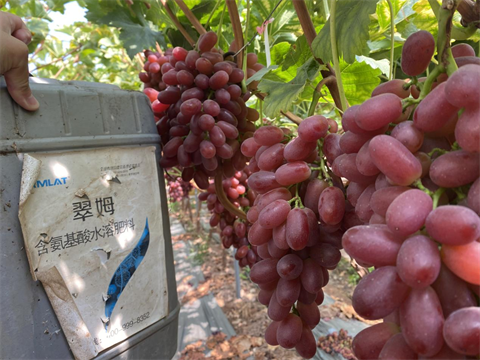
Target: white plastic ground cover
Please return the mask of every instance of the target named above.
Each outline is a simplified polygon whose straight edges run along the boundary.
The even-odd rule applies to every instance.
[[[31,271],[33,278],[41,281],[58,318],[75,358],[80,359],[91,359],[103,350],[116,344],[167,316],[168,306],[168,296],[165,263],[163,228],[157,167],[155,157],[155,146],[128,148],[113,148],[57,153],[40,153],[24,154],[24,160],[19,209],[19,215]]]

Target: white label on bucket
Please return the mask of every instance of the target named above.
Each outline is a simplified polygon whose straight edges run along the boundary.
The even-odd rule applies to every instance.
[[[103,350],[116,344],[167,316],[168,303],[162,215],[157,167],[155,156],[155,147],[138,147],[134,148],[115,148],[57,153],[25,154],[21,188],[19,216],[32,275],[43,284],[76,359],[90,359]]]

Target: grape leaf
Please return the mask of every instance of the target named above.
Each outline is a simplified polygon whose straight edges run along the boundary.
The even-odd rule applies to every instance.
[[[286,83],[280,81],[276,81],[264,78],[258,85],[260,92],[269,94],[265,97],[264,104],[264,113],[268,116],[272,118],[278,115],[282,111],[287,111],[291,108],[292,104],[302,92],[307,83],[315,79],[319,71],[320,65],[311,57],[307,62],[297,69],[296,75],[293,79]]]
[[[291,45],[288,53],[286,54],[284,63],[282,65],[282,70],[285,70],[299,62],[304,63],[311,55],[311,51],[305,36],[303,35],[296,40],[295,44]]]
[[[104,16],[100,17],[96,17],[95,22],[116,27],[120,30],[120,38],[127,52],[128,56],[132,59],[137,53],[149,48],[154,48],[157,41],[161,47],[167,48],[164,36],[162,32],[156,31],[152,24],[143,18],[140,19],[132,17],[125,8],[116,8],[118,9],[109,12]],[[92,11],[87,12],[87,19],[91,20]],[[134,21],[139,21],[143,23],[141,24]],[[108,8],[103,10],[108,12]]]
[[[71,0],[47,0],[47,3],[49,10],[54,11],[58,11],[63,14],[64,14],[65,8],[65,4],[71,2]]]
[[[390,65],[390,61],[387,59],[376,60],[372,58],[364,56],[356,56],[356,60],[360,63],[364,62],[374,69],[379,69],[383,72],[382,73],[388,76],[390,69],[389,71]]]
[[[379,75],[383,72],[379,69],[375,69],[366,63],[354,61],[351,65],[341,60],[340,64],[341,72],[341,76],[347,100],[350,105],[360,104],[369,98],[373,90],[380,82]]]
[[[268,73],[273,70],[277,69],[280,66],[276,65],[271,65],[269,68],[265,67],[260,70],[254,74],[254,75],[247,79],[246,84],[247,85],[254,81],[259,81]]]
[[[360,1],[356,0],[337,0],[336,11],[336,39],[339,57],[343,55],[344,60],[349,63],[355,62],[355,55],[361,55],[366,47],[366,43],[369,38],[369,34],[370,14],[375,13],[376,9],[377,0]],[[330,18],[312,43],[312,47],[314,55],[326,62],[332,61],[332,52],[330,36]]]

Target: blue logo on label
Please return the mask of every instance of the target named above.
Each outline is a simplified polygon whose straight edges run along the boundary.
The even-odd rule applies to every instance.
[[[61,178],[49,179],[41,180],[37,180],[37,181],[34,186],[34,188],[46,187],[50,187],[60,185],[65,185],[68,178],[67,177],[63,177]]]
[[[148,219],[147,217],[144,232],[136,245],[133,249],[120,264],[114,274],[109,285],[107,293],[108,297],[105,304],[105,316],[107,317],[107,321],[105,324],[105,329],[107,330],[110,318],[116,304],[120,296],[145,256],[149,246],[150,237],[148,223]]]

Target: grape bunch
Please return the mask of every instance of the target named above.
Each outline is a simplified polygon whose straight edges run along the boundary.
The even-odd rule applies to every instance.
[[[329,281],[329,270],[334,269],[340,260],[341,236],[340,229],[345,210],[345,198],[341,187],[332,186],[333,182],[318,151],[318,147],[328,133],[330,123],[324,116],[313,116],[304,120],[298,127],[298,137],[292,138],[288,132],[274,126],[263,126],[256,130],[253,137],[245,140],[241,147],[243,154],[250,159],[247,169],[253,172],[248,179],[248,186],[258,194],[246,217],[253,224],[248,232],[248,240],[256,249],[261,260],[252,266],[250,274],[251,280],[259,285],[260,291],[258,295],[259,302],[268,306],[268,315],[272,321],[266,330],[265,337],[268,344],[296,349],[302,357],[311,358],[316,354],[316,344],[312,330],[321,320],[318,305],[323,302],[324,294],[322,289]]]
[[[237,217],[222,205],[217,196],[214,183],[211,183],[206,192],[199,194],[199,200],[206,201],[208,210],[212,213],[209,222],[211,227],[219,226],[221,233],[221,241],[224,248],[228,249],[233,246],[236,250],[235,257],[239,262],[240,267],[251,266],[256,263],[258,259],[256,247],[251,245],[248,241],[247,234],[250,223]],[[256,194],[253,190],[247,188],[247,180],[249,172],[246,168],[244,171],[236,171],[233,177],[227,178],[222,181],[223,190],[229,202],[235,207],[241,209],[246,209],[254,203]]]
[[[163,56],[151,53],[145,66],[147,73],[140,73],[140,79],[145,82],[145,91],[152,101],[156,97],[152,104],[152,108],[157,119],[157,128],[163,142],[163,156],[160,163],[163,168],[178,167],[183,169],[182,178],[186,181],[193,179],[199,188],[206,190],[209,185],[209,178],[213,177],[218,168],[228,177],[234,176],[235,171],[243,171],[246,161],[240,150],[241,141],[252,134],[255,129],[254,123],[260,116],[255,109],[248,108],[245,104],[251,94],[242,94],[241,82],[245,79],[243,70],[238,68],[235,62],[225,60],[220,50],[214,48],[218,37],[213,31],[200,36],[197,45],[198,50],[187,50],[178,46]]]
[[[183,179],[179,177],[175,178],[171,177],[172,176],[165,175],[166,180],[167,178],[167,183],[168,195],[170,202],[174,203],[177,202],[181,202],[185,198],[189,196],[189,192],[191,191],[192,187],[191,183],[183,181]]]
[[[400,80],[393,80],[380,85],[374,90],[370,99],[345,111],[342,122],[345,132],[342,136],[328,135],[325,139],[324,152],[329,154],[333,173],[350,181],[346,190],[347,208],[355,209],[350,219],[344,218],[345,232],[342,238],[343,249],[362,266],[376,268],[360,281],[353,294],[352,303],[356,312],[365,319],[385,321],[360,332],[353,341],[354,352],[358,359],[427,358],[463,359],[467,356],[478,356],[480,349],[480,309],[475,295],[480,295],[480,108],[478,90],[480,86],[480,65],[466,64],[449,76],[445,74],[438,78],[431,91],[424,93]],[[435,49],[434,39],[428,32],[420,31],[409,37],[403,48],[401,66],[406,75],[415,77],[423,73],[429,64]],[[325,148],[329,136],[331,148]],[[411,98],[419,98],[420,102],[412,102]]]

